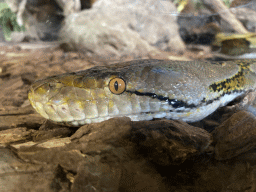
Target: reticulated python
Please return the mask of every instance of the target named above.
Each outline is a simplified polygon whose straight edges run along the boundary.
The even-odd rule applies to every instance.
[[[225,105],[239,96],[250,90],[255,90],[256,74],[256,63],[252,60],[219,62],[193,61],[142,60],[133,61],[106,66],[99,66],[86,70],[74,73],[69,73],[51,77],[35,82],[31,87],[28,96],[31,103],[35,110],[44,117],[53,121],[73,126],[77,126],[89,123],[100,122],[113,117],[128,116],[134,121],[145,120],[150,120],[154,118],[161,118],[178,119],[189,122],[199,121],[213,112],[219,107]]]

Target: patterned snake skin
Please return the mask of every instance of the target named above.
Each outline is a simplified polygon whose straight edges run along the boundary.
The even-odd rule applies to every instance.
[[[253,61],[239,61],[217,62],[195,61],[140,60],[139,60],[129,62],[116,64],[107,66],[99,66],[86,70],[74,73],[69,73],[51,77],[36,82],[31,86],[28,96],[31,103],[37,112],[46,118],[56,122],[72,126],[77,126],[89,123],[100,122],[113,117],[126,116],[130,117],[133,121],[146,120],[150,120],[154,118],[161,118],[178,119],[189,122],[199,121],[213,112],[219,107],[225,105],[232,100],[250,90],[255,89],[255,84],[256,76],[254,72],[256,68]]]

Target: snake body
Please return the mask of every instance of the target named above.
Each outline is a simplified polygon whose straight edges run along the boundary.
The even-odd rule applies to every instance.
[[[30,102],[37,112],[46,118],[56,122],[72,126],[77,126],[89,123],[100,122],[113,117],[128,116],[134,121],[145,120],[150,120],[154,118],[160,118],[177,119],[189,122],[199,121],[213,112],[219,107],[224,105],[250,90],[254,90],[256,86],[256,64],[253,60],[216,62],[204,61],[179,61],[157,60],[137,60],[133,61],[105,66],[98,66],[82,71],[72,73],[68,73],[50,77],[35,82],[31,87],[28,94]]]

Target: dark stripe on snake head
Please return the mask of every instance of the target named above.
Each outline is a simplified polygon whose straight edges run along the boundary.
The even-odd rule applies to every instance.
[[[159,101],[163,101],[168,102],[169,106],[170,105],[174,108],[179,108],[183,107],[188,108],[196,108],[196,105],[193,104],[189,104],[183,101],[182,101],[175,99],[170,99],[169,97],[165,97],[161,95],[158,95],[154,93],[147,92],[131,91],[127,90],[126,92],[133,94],[135,94],[139,96],[146,96],[150,97],[154,99],[158,99]]]

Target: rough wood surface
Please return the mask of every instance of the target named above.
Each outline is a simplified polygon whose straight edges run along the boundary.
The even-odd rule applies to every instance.
[[[241,22],[237,20],[235,16],[232,14],[231,10],[226,7],[222,0],[203,0],[204,5],[213,12],[216,13],[218,13],[221,17],[221,18],[231,25],[231,27],[238,33],[242,33],[240,34],[247,33],[248,33],[248,30],[243,26]]]

